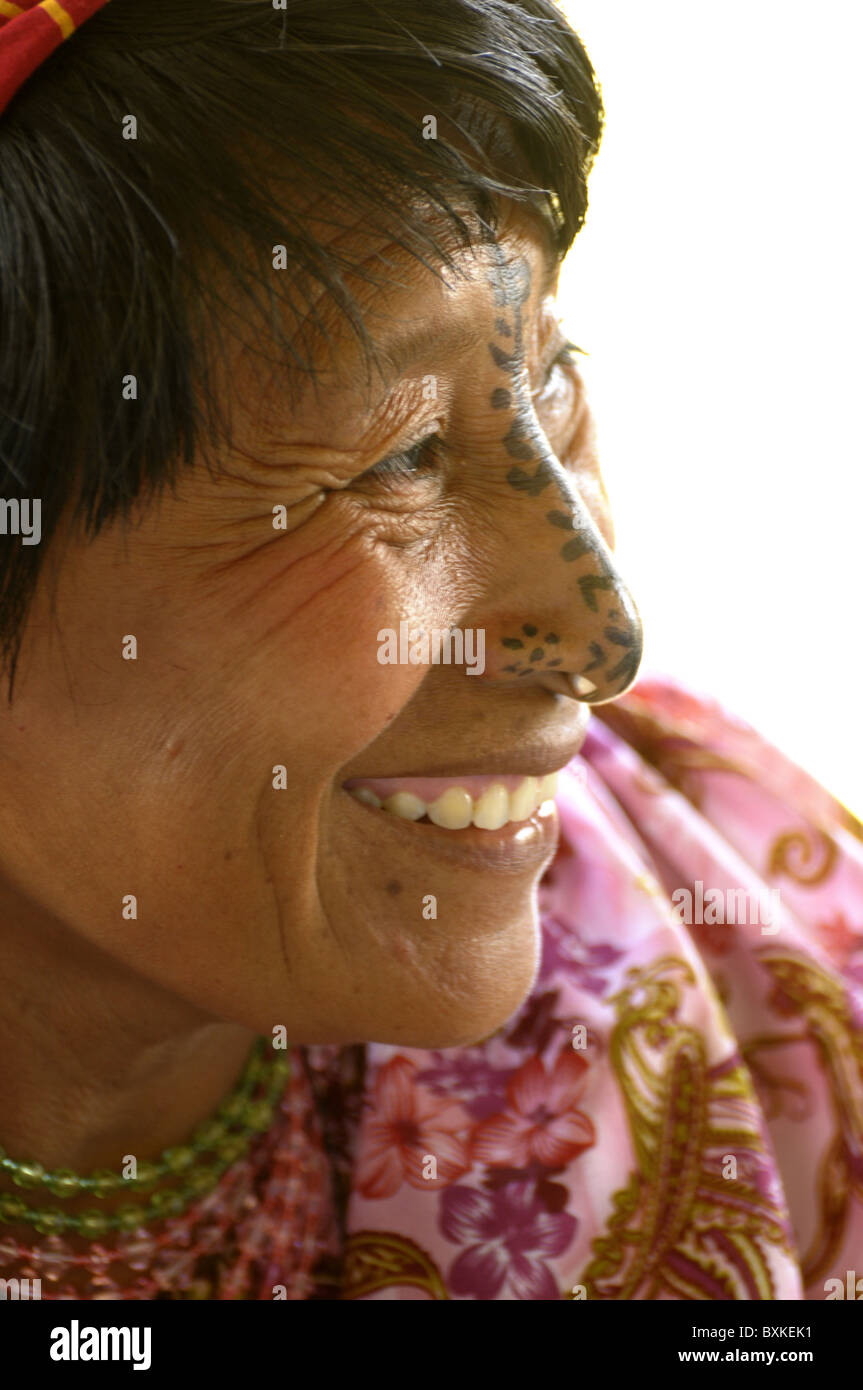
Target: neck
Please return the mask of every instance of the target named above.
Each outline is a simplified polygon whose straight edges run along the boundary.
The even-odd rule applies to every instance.
[[[109,957],[0,885],[0,1048],[4,1061],[0,1074],[0,1144],[11,1158],[38,1162],[47,1168],[68,1168],[83,1174],[98,1168],[117,1170],[130,1153],[139,1160],[157,1158],[166,1147],[183,1143],[197,1124],[208,1118],[237,1083],[255,1040],[253,1031],[208,1016]]]

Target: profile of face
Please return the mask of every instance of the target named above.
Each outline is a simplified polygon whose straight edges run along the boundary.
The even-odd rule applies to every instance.
[[[494,238],[459,252],[443,276],[391,247],[392,283],[358,291],[384,372],[369,376],[357,339],[346,330],[322,356],[318,383],[293,400],[241,350],[231,361],[238,429],[217,473],[193,467],[175,488],[85,541],[70,524],[51,546],[25,635],[13,704],[0,713],[2,888],[3,917],[21,925],[5,949],[65,961],[89,1008],[132,1012],[137,993],[152,1011],[224,1020],[266,1034],[280,1024],[294,1043],[379,1041],[434,1048],[478,1041],[507,1021],[529,992],[538,961],[537,884],[555,849],[556,814],[536,782],[568,764],[583,740],[590,704],[615,698],[634,680],[642,647],[638,616],[611,560],[612,533],[584,389],[555,315],[556,264],[538,222],[511,207]],[[402,633],[462,631],[480,662],[382,660],[383,632]],[[487,826],[463,825],[494,783],[510,791],[509,803],[486,796]],[[414,798],[443,810],[417,820]]]

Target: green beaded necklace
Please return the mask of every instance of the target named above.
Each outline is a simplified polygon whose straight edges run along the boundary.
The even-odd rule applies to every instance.
[[[168,1191],[155,1192],[145,1204],[124,1206],[109,1215],[96,1209],[73,1214],[57,1208],[33,1209],[15,1194],[0,1194],[0,1222],[28,1224],[45,1236],[73,1232],[90,1239],[98,1239],[113,1231],[132,1232],[148,1222],[178,1215],[191,1203],[213,1189],[225,1171],[245,1153],[255,1137],[269,1129],[290,1075],[290,1057],[288,1053],[266,1060],[270,1040],[259,1037],[239,1083],[212,1118],[199,1125],[187,1145],[166,1149],[158,1160],[138,1162],[135,1177],[126,1178],[113,1170],[98,1170],[84,1178],[67,1169],[47,1171],[40,1164],[14,1160],[0,1147],[0,1173],[7,1174],[18,1188],[46,1190],[63,1200],[88,1194],[95,1199],[107,1199],[123,1189],[136,1194],[146,1192],[165,1179],[181,1179]],[[198,1161],[203,1154],[215,1155],[209,1164]],[[263,1081],[267,1083],[261,1097],[253,1094]]]

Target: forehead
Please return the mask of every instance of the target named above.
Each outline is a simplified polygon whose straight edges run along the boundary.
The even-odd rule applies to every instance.
[[[292,409],[302,415],[340,387],[363,393],[369,408],[385,398],[396,379],[434,358],[441,362],[485,341],[495,308],[516,299],[524,316],[534,316],[540,304],[555,292],[561,265],[544,224],[528,211],[508,203],[494,235],[465,213],[474,241],[467,248],[449,221],[436,212],[428,215],[428,226],[448,258],[446,263],[425,262],[387,235],[370,231],[361,217],[336,226],[310,216],[309,227],[321,244],[351,265],[342,279],[361,317],[366,342],[328,289],[319,285],[308,295],[304,317],[293,326],[311,370],[273,364],[273,376],[283,396],[288,386]]]

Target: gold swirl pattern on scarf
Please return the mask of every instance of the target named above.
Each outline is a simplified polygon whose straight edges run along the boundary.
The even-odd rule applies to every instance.
[[[679,1019],[683,988],[696,985],[692,968],[680,958],[667,957],[628,972],[628,986],[610,999],[618,1013],[610,1044],[611,1061],[625,1101],[638,1169],[614,1196],[614,1211],[603,1234],[592,1241],[593,1258],[578,1279],[590,1299],[768,1300],[777,1297],[770,1248],[791,1253],[786,1209],[759,1189],[757,1178],[768,1162],[749,1074],[737,1055],[709,1069],[702,1036]],[[722,1176],[726,1156],[736,1157],[739,1177],[731,1180]]]
[[[805,1284],[809,1285],[833,1270],[849,1222],[851,1201],[855,1198],[863,1204],[863,1038],[853,1020],[842,980],[824,971],[813,960],[786,950],[765,948],[758,952],[758,958],[807,1025],[807,1040],[815,1045],[829,1081],[838,1130],[819,1163],[816,1197],[820,1213],[818,1230],[801,1262]]]
[[[834,840],[824,831],[810,826],[782,833],[772,843],[768,858],[768,872],[775,876],[785,875],[800,885],[811,886],[822,884],[832,872],[838,857],[838,849]]]

